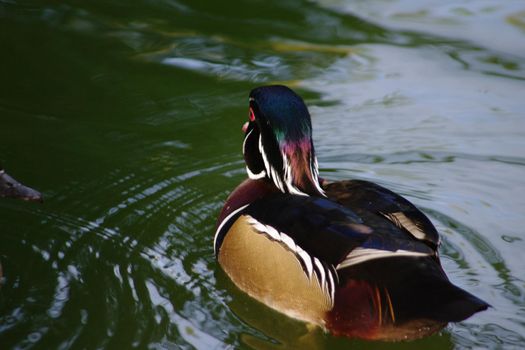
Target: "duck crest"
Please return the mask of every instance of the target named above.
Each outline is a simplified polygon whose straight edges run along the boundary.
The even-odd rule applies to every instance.
[[[253,179],[259,179],[265,177],[273,182],[281,192],[302,195],[325,196],[320,186],[318,176],[318,166],[313,146],[311,120],[308,110],[302,99],[289,88],[277,85],[261,87],[251,91],[250,98],[250,121],[247,127],[243,150],[247,166],[248,175]]]

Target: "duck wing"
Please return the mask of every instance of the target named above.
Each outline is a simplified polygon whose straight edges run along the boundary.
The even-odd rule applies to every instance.
[[[383,216],[372,211],[355,210],[325,198],[276,193],[256,200],[233,211],[219,225],[216,234],[215,249],[220,263],[237,286],[262,302],[293,317],[325,325],[336,334],[375,339],[402,339],[430,334],[447,322],[461,320],[489,305],[450,283],[441,267],[434,249],[427,241],[419,239],[399,228]]]
[[[253,234],[262,235],[295,254],[307,277],[311,279],[314,274],[324,288],[332,297],[338,277],[338,270],[361,264],[371,260],[397,256],[433,256],[435,251],[421,242],[410,237],[391,235],[389,231],[380,227],[377,229],[366,224],[361,217],[352,210],[325,198],[303,196],[280,193],[276,193],[257,200],[235,211],[220,224],[216,233],[215,250],[218,256],[224,238],[234,223],[244,221]]]
[[[423,242],[436,251],[440,241],[439,234],[429,219],[418,209],[410,202],[401,196],[381,186],[371,182],[360,180],[347,180],[329,183],[323,186],[323,188],[328,198],[353,211],[369,223],[373,223],[374,227],[380,227],[384,230],[389,230],[391,234],[400,237],[404,235],[416,240]]]

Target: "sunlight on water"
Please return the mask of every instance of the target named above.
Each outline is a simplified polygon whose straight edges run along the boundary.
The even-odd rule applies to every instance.
[[[352,1],[336,0],[269,2],[240,1],[230,3],[170,1],[128,3],[119,1],[61,2],[0,2],[1,75],[0,98],[0,160],[9,173],[45,193],[44,205],[0,199],[0,347],[8,349],[46,348],[261,349],[426,348],[520,348],[525,342],[525,274],[523,269],[525,194],[525,121],[523,117],[525,80],[525,6],[522,1]],[[241,125],[247,118],[247,95],[254,86],[279,82],[293,87],[305,98],[313,117],[314,135],[322,176],[331,179],[360,178],[374,181],[405,195],[429,216],[442,235],[441,260],[448,275],[454,283],[491,303],[492,308],[426,339],[408,343],[376,343],[337,338],[276,313],[239,292],[217,266],[212,245],[216,217],[227,195],[244,177]]]

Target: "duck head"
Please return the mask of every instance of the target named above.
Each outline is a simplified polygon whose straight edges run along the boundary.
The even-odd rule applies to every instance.
[[[28,201],[34,201],[43,202],[43,198],[41,194],[37,191],[20,183],[13,178],[9,175],[0,167],[0,197],[16,198]]]
[[[311,118],[307,108],[301,97],[287,87],[278,85],[259,87],[251,91],[249,98],[249,120],[243,127],[245,134],[243,146],[243,151],[247,172],[251,179],[258,179],[265,178],[271,181],[281,192],[302,195],[325,196],[320,186],[318,175],[318,164],[315,155],[312,134]]]

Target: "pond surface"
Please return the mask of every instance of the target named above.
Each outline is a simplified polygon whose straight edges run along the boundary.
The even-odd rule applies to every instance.
[[[396,349],[523,348],[525,341],[525,3],[521,1],[298,1],[213,1],[169,0],[147,1],[0,1],[0,161],[13,177],[42,191],[47,201],[43,205],[0,199],[0,260],[4,275],[0,282],[0,348],[5,349],[194,349]],[[310,107],[322,177],[334,179],[358,178],[375,181],[403,194],[426,212],[442,234],[441,258],[451,281],[490,303],[494,307],[428,338],[408,343],[378,343],[338,338],[319,332],[307,333],[304,325],[263,307],[234,289],[214,260],[212,244],[216,217],[228,193],[244,178],[241,125],[247,118],[247,95],[254,86],[271,83],[285,83],[298,91]]]

